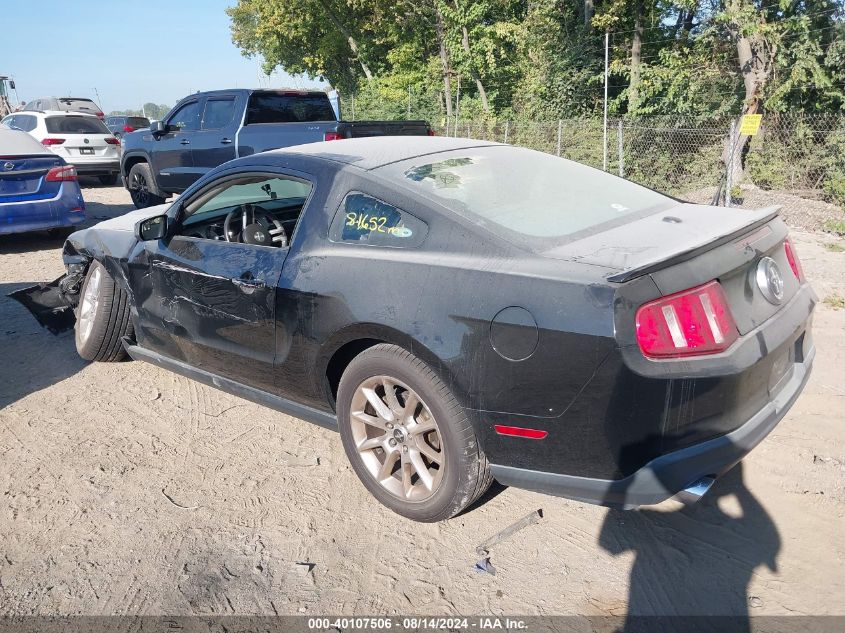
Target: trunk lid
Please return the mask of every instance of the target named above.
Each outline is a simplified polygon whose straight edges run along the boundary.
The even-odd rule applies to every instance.
[[[38,155],[7,157],[0,157],[0,203],[24,202],[51,199],[57,196],[61,182],[47,182],[45,178],[50,169],[61,165],[62,161],[58,156],[42,154]]]
[[[721,283],[740,334],[746,334],[777,313],[797,292],[800,284],[791,270],[783,245],[789,230],[777,216],[778,208],[772,207],[751,211],[690,204],[681,204],[675,207],[575,241],[545,254],[605,267],[613,271],[606,276],[609,281],[621,283],[649,274],[663,296],[668,295],[703,284],[715,279]],[[783,287],[781,301],[768,300],[761,285],[767,286],[765,275],[759,284],[756,270],[765,256],[773,259],[779,272]]]

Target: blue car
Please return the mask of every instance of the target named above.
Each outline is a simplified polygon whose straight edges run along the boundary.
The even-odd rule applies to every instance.
[[[74,167],[59,156],[51,152],[26,132],[11,129],[0,125],[0,234],[5,234],[71,227],[85,221],[85,206]]]

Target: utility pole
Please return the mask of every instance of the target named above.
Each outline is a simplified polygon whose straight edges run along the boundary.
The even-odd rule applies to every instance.
[[[457,77],[457,87],[456,102],[455,119],[455,123],[454,136],[457,137],[458,135],[458,126],[460,103],[460,95],[461,79],[459,74]]]
[[[604,101],[603,124],[603,170],[607,172],[608,162],[608,87],[609,65],[609,31],[606,31],[605,38],[605,56],[604,79]]]

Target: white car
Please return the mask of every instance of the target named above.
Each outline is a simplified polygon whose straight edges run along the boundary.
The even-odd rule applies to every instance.
[[[93,115],[60,111],[22,111],[4,117],[1,122],[11,128],[28,132],[45,146],[74,166],[79,175],[97,176],[102,184],[111,185],[116,183],[120,168],[119,142],[100,119]]]

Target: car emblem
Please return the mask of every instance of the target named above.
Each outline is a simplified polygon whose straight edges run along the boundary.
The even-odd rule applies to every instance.
[[[89,139],[85,138],[84,141],[84,143],[88,144],[90,142]]]
[[[770,257],[764,257],[759,262],[756,269],[756,282],[761,292],[768,302],[776,305],[781,303],[784,297],[784,281],[777,263]]]
[[[254,239],[259,242],[263,242],[265,238],[264,239],[264,234],[260,231],[256,231],[254,234]]]
[[[14,164],[11,162],[6,162],[4,165],[4,169],[8,171],[14,169]]]

